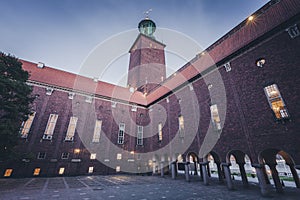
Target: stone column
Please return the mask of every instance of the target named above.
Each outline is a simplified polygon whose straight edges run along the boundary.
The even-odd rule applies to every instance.
[[[207,168],[207,166],[209,162],[200,162],[199,165],[200,163],[200,167],[202,170],[203,179],[204,185],[209,185],[209,178]]]
[[[174,161],[171,163],[171,167],[172,179],[176,179],[176,161]]]
[[[200,181],[203,181],[203,170],[201,166],[200,167]],[[200,161],[199,164],[200,166]]]
[[[223,167],[224,172],[227,185],[227,186],[229,190],[233,190],[234,189],[233,184],[231,177],[230,168],[229,168],[231,164],[229,163],[223,163],[221,164]]]
[[[191,163],[187,162],[185,164],[185,173],[186,181],[190,182],[188,181],[190,181],[189,168],[189,164]]]
[[[264,165],[260,164],[252,164],[252,167],[254,167],[256,171],[256,174],[258,179],[261,192],[262,196],[269,196],[270,192],[268,185],[265,178],[264,167]]]
[[[239,165],[239,169],[240,171],[243,184],[244,187],[248,187],[248,181],[246,173],[244,166],[245,163],[236,163]]]
[[[161,161],[160,163],[161,177],[164,177],[164,161]]]
[[[152,166],[153,170],[152,168],[153,172],[152,173],[154,176],[156,173],[156,163],[157,162],[153,161]]]
[[[283,187],[279,178],[278,172],[277,172],[276,168],[276,164],[268,164],[268,165],[270,168],[272,176],[276,189],[277,192],[279,193],[283,193]]]
[[[220,183],[223,183],[224,181],[224,177],[223,172],[221,167],[221,163],[216,163],[218,172],[218,178]]]

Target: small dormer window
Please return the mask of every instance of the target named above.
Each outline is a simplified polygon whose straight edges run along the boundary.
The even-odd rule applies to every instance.
[[[70,99],[74,99],[75,93],[73,92],[69,92],[68,95],[69,100]]]
[[[85,102],[90,103],[92,103],[92,98],[93,100],[92,96],[86,96],[85,101]]]
[[[37,65],[38,68],[44,68],[45,64],[41,62],[38,62]]]
[[[298,27],[296,23],[295,25],[291,26],[288,28],[286,30],[291,38],[293,39],[298,36],[300,35],[300,32]]]
[[[261,58],[256,61],[256,66],[259,67],[263,67],[263,66],[265,63],[266,62],[264,58]]]
[[[131,110],[132,112],[136,112],[137,110],[137,105],[132,105]]]
[[[117,102],[112,102],[111,106],[112,108],[116,108]]]
[[[194,89],[192,84],[189,84],[189,87],[190,91],[193,91]]]
[[[227,63],[223,65],[226,71],[227,72],[231,71],[231,67],[230,62],[227,62]]]
[[[46,88],[46,95],[50,95],[48,96],[52,95],[52,93],[54,89],[52,88]]]

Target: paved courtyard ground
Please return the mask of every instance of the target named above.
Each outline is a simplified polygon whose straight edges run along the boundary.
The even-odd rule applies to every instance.
[[[0,179],[0,200],[14,200],[37,199],[41,200],[45,199],[96,200],[152,200],[167,199],[194,200],[207,199],[211,200],[232,199],[238,200],[243,199],[255,200],[260,199],[300,199],[300,189],[287,187],[286,186],[284,194],[278,194],[274,191],[270,197],[266,198],[261,197],[257,184],[251,183],[248,188],[243,188],[240,181],[234,181],[236,190],[228,191],[225,184],[220,184],[216,179],[211,178],[209,186],[205,186],[200,182],[198,177],[192,178],[191,182],[186,182],[183,176],[177,178],[177,180],[173,180],[167,176],[163,178],[156,176],[144,176],[122,175],[112,175],[108,176],[89,176],[67,177],[41,178],[4,179]]]

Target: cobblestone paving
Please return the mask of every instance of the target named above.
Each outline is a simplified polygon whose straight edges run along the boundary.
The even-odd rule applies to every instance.
[[[93,200],[141,200],[176,199],[177,200],[198,200],[207,199],[211,200],[232,199],[247,199],[251,200],[264,199],[300,199],[300,189],[294,188],[285,188],[284,194],[278,194],[274,191],[270,197],[266,198],[261,197],[259,189],[256,184],[250,184],[248,188],[244,188],[238,180],[234,182],[236,190],[228,191],[225,184],[220,184],[216,179],[210,178],[210,186],[205,186],[200,182],[198,177],[193,177],[190,182],[185,182],[183,175],[174,180],[167,176],[163,178],[156,176],[141,176],[119,175],[112,175],[108,176],[89,176],[67,177],[43,178],[6,179],[0,179],[0,200],[48,199]]]

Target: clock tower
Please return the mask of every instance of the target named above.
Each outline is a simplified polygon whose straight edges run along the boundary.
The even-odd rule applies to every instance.
[[[166,76],[165,55],[164,51],[165,45],[162,43],[157,41],[153,35],[156,29],[155,23],[147,17],[138,24],[138,28],[140,33],[132,46],[129,51],[130,55],[129,67],[128,78],[128,86],[133,88],[146,94],[148,93],[160,84],[161,82],[165,80]]]

